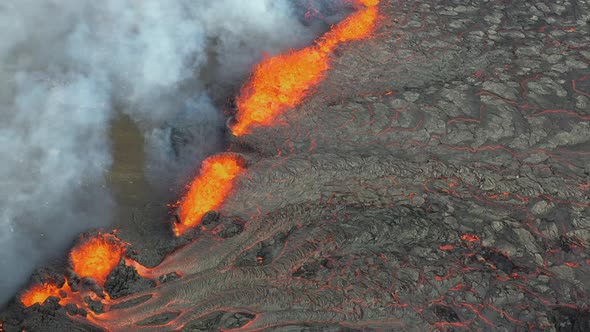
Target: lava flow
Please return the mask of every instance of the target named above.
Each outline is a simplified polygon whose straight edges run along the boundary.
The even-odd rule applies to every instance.
[[[287,109],[295,106],[300,103],[310,89],[320,82],[324,74],[329,68],[330,57],[329,53],[340,43],[363,38],[370,34],[377,18],[377,10],[378,0],[359,0],[367,8],[352,15],[336,26],[312,46],[296,51],[271,58],[263,62],[256,67],[252,76],[242,89],[237,101],[238,107],[237,122],[232,128],[233,134],[237,136],[249,133],[251,125],[260,125],[267,126],[273,124],[276,117]]]
[[[231,129],[236,136],[248,133],[252,125],[271,125],[278,114],[300,103],[310,89],[321,81],[325,72],[329,69],[330,53],[341,43],[366,37],[370,34],[376,21],[378,0],[357,0],[358,3],[367,7],[335,26],[312,46],[301,50],[271,58],[257,66],[249,82],[242,88],[238,101],[237,123]],[[244,161],[241,157],[231,154],[220,154],[206,159],[203,163],[199,175],[193,180],[185,197],[178,205],[178,221],[173,228],[175,235],[179,236],[200,224],[203,217],[210,211],[217,209],[231,192],[237,176],[244,172]],[[103,289],[109,275],[124,257],[126,264],[134,267],[143,275],[156,276],[159,270],[152,271],[125,257],[125,246],[116,236],[109,234],[100,234],[84,241],[72,249],[69,256],[72,270],[81,278],[93,278]],[[37,303],[41,304],[51,297],[59,298],[60,305],[71,303],[84,308],[86,303],[84,297],[91,292],[72,291],[68,280],[61,286],[55,282],[47,282],[30,287],[21,297],[21,302],[28,307]],[[111,298],[102,298],[101,303],[105,304],[114,303]],[[86,318],[99,325],[109,325],[105,322],[101,323],[87,316]],[[95,293],[91,298],[97,298]]]
[[[235,155],[225,154],[213,156],[207,159],[203,162],[200,174],[191,184],[188,193],[180,205],[179,210],[180,221],[174,225],[174,233],[178,236],[182,235],[189,229],[196,226],[200,223],[202,218],[206,213],[219,207],[227,195],[231,192],[233,185],[233,181],[243,170],[243,160]]]
[[[210,223],[194,240],[180,239],[166,244],[160,235],[145,237],[132,259],[127,257],[109,276],[102,288],[77,278],[34,286],[20,298],[27,305],[53,297],[46,307],[15,308],[10,322],[0,316],[10,331],[93,331],[95,326],[107,331],[258,331],[281,330],[468,331],[590,331],[590,232],[590,207],[588,111],[581,106],[590,95],[590,77],[583,66],[587,35],[572,23],[573,4],[560,15],[547,13],[555,21],[549,26],[530,18],[539,10],[519,0],[467,6],[457,1],[395,1],[368,9],[376,0],[356,0],[361,10],[352,16],[368,22],[377,14],[380,34],[338,61],[310,105],[322,110],[294,119],[277,138],[263,134],[231,147],[252,161],[248,170],[236,167],[237,177],[206,176],[215,156],[206,162],[184,202],[179,202],[180,230],[188,229],[187,220],[200,229],[201,217],[230,194],[235,196],[223,203],[223,215]],[[358,31],[357,20],[350,19],[335,27],[307,50],[330,65],[329,51]],[[275,125],[287,102],[264,96],[251,120],[236,123],[235,129],[255,132],[254,126]],[[294,55],[283,55],[265,62],[282,70],[281,63]],[[258,93],[250,81],[244,101]],[[281,87],[275,87],[276,98],[286,98]],[[294,66],[283,71],[301,72],[302,68]],[[279,78],[270,76],[271,82],[283,84]],[[294,83],[302,94],[311,93]]]

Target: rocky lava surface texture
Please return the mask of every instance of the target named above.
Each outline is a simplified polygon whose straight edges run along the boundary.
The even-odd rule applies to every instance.
[[[590,331],[589,295],[590,283],[590,2],[581,0],[543,1],[422,1],[382,1],[381,19],[372,39],[339,47],[327,77],[300,107],[285,113],[275,127],[253,129],[251,134],[231,139],[231,150],[247,159],[247,171],[217,214],[207,214],[202,228],[174,242],[172,233],[150,234],[150,241],[133,240],[128,254],[144,265],[154,266],[172,246],[187,243],[170,253],[162,263],[139,276],[133,268],[122,265],[112,272],[104,287],[112,304],[93,303],[83,310],[57,305],[57,298],[26,308],[15,301],[2,315],[6,331],[131,331],[135,330],[158,331],[272,330],[277,331]],[[119,236],[128,238],[123,227]]]

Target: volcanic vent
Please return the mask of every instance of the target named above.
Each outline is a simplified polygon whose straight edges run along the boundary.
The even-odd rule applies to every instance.
[[[76,248],[94,240],[108,245],[107,256],[123,257],[103,285],[100,277],[84,278],[74,275],[38,287],[52,295],[43,305],[22,306],[16,303],[5,319],[5,328],[33,330],[74,328],[91,331],[102,327],[113,331],[302,330],[449,331],[472,330],[524,331],[586,331],[590,325],[588,309],[590,218],[590,134],[588,104],[590,100],[590,40],[586,28],[590,7],[586,1],[555,3],[440,1],[365,1],[350,18],[375,9],[375,22],[369,38],[332,47],[330,33],[306,49],[269,59],[258,66],[237,100],[240,107],[231,126],[234,135],[229,151],[205,162],[190,191],[202,196],[208,174],[221,184],[210,197],[222,196],[197,210],[182,208],[191,202],[191,193],[179,202],[178,214],[172,224],[187,244],[169,254],[157,267],[147,268],[131,259],[141,260],[141,255],[111,235],[98,234],[82,240]],[[320,65],[296,80],[285,80],[282,75],[267,77],[264,71],[282,62],[300,64],[299,56],[308,51]],[[296,100],[276,86],[294,86]],[[258,98],[259,91],[268,91],[279,99]],[[263,105],[248,111],[247,102]]]

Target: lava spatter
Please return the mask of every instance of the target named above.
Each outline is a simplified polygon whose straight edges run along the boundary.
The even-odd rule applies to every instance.
[[[288,109],[299,104],[311,89],[319,83],[329,68],[330,58],[329,54],[335,47],[341,43],[366,37],[371,33],[378,15],[377,10],[378,0],[363,0],[359,2],[368,7],[354,14],[333,28],[313,45],[301,50],[279,55],[263,62],[256,67],[250,79],[241,90],[237,103],[238,105],[237,122],[232,128],[233,134],[237,136],[249,133],[252,126],[257,125],[267,126],[273,124],[276,116]]]
[[[109,234],[100,234],[82,242],[78,246],[74,247],[70,253],[70,261],[72,265],[72,269],[81,277],[89,277],[94,279],[102,286],[105,282],[109,274],[119,263],[125,252],[125,248],[122,242],[116,236]]]
[[[85,239],[72,249],[69,256],[72,269],[79,277],[86,278],[92,278],[101,286],[103,286],[109,274],[119,263],[125,252],[125,244],[113,234],[104,234],[100,233],[92,237]],[[59,305],[64,305],[68,303],[74,303],[80,305],[82,302],[83,293],[73,292],[67,279],[66,282],[60,287],[56,281],[47,281],[41,284],[37,284],[33,285],[23,292],[20,298],[22,305],[29,307],[37,303],[42,304],[50,297],[55,297],[60,298]]]
[[[60,287],[54,282],[46,282],[41,284],[33,285],[22,294],[21,299],[22,304],[28,307],[33,305],[37,303],[41,304],[45,302],[49,297],[57,297],[61,298],[62,291]]]
[[[243,161],[239,156],[228,154],[212,156],[204,161],[199,175],[191,184],[188,192],[186,196],[179,206],[179,223],[174,224],[174,233],[178,236],[184,234],[187,230],[196,226],[200,223],[202,218],[206,213],[219,207],[232,190],[234,180],[244,169],[242,165]]]

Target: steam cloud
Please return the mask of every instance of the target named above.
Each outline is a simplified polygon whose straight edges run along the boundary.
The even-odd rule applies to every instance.
[[[120,112],[126,113],[135,121],[145,137],[148,158],[147,175],[167,186],[178,174],[195,168],[198,161],[219,147],[224,120],[215,104],[243,81],[252,65],[266,53],[274,54],[289,47],[297,47],[310,42],[319,31],[302,23],[300,13],[306,1],[274,0],[220,0],[210,1],[188,0],[107,0],[103,1],[71,0],[13,0],[0,3],[0,28],[4,33],[0,43],[0,198],[0,304],[4,303],[27,281],[34,267],[62,253],[78,232],[110,224],[113,204],[104,176],[112,164],[109,135],[110,121]],[[175,130],[189,138],[190,144],[175,149],[172,140]]]

